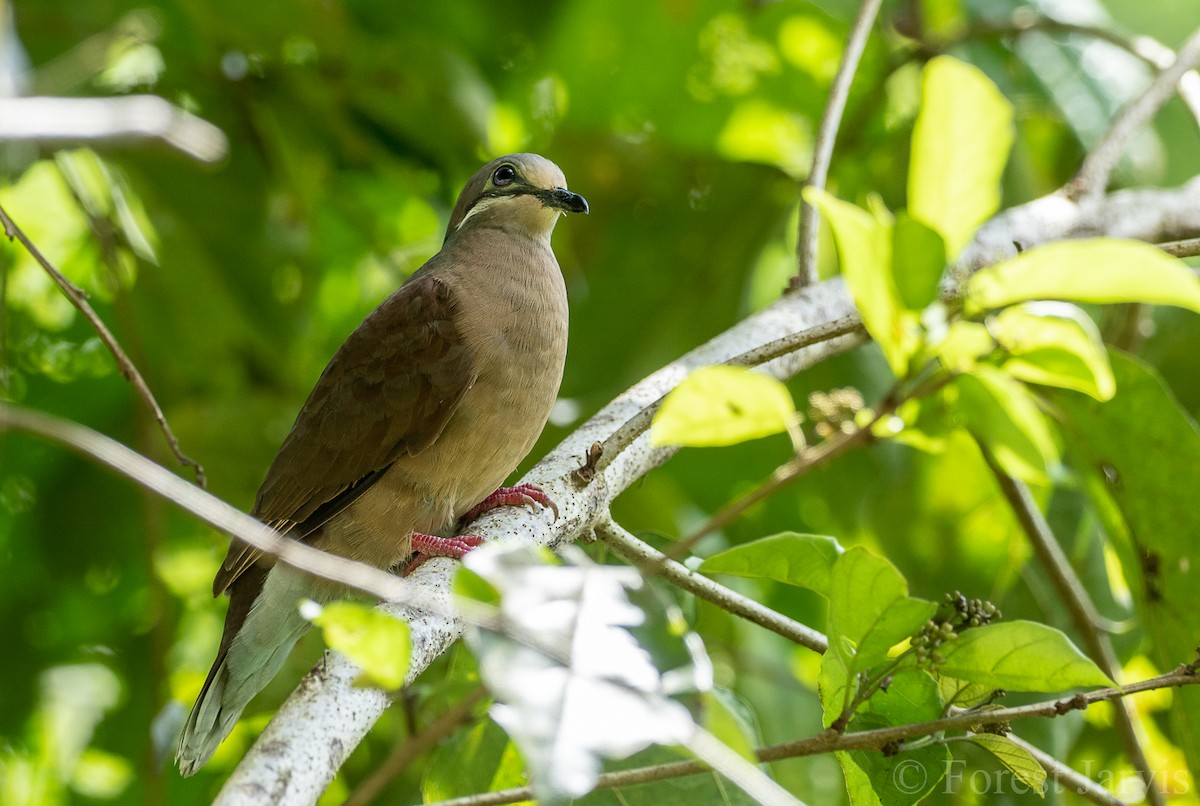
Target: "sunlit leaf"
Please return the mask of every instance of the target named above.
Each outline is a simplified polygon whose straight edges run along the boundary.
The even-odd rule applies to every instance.
[[[944,675],[1011,691],[1054,692],[1076,687],[1111,686],[1112,682],[1094,663],[1080,652],[1062,632],[1045,625],[1028,621],[1013,621],[996,623],[969,629],[943,646],[940,652],[946,660],[937,670]]]
[[[930,352],[940,360],[944,367],[953,371],[966,372],[972,370],[980,359],[996,348],[996,340],[985,326],[976,322],[960,320],[950,325],[942,339],[932,346]]]
[[[988,322],[988,329],[1010,356],[1002,365],[1004,371],[1024,381],[1075,390],[1102,401],[1110,399],[1115,392],[1115,382],[1102,339],[1094,323],[1081,309],[1067,303],[1035,302],[1007,307]]]
[[[948,56],[932,58],[924,70],[921,109],[913,131],[911,161],[908,184],[909,214],[943,235],[947,259],[954,260],[971,238],[978,226],[998,209],[1000,200],[1000,180],[1013,139],[1012,106],[980,69]]]
[[[729,445],[785,431],[795,416],[795,407],[789,392],[783,384],[772,377],[740,367],[728,366],[710,366],[695,370],[667,395],[652,422],[651,443],[659,445],[714,446]]]
[[[895,374],[902,377],[907,373],[909,358],[918,345],[917,320],[915,315],[905,312],[892,271],[892,223],[816,188],[809,187],[804,190],[804,198],[819,209],[828,219],[836,240],[842,274],[868,331],[883,352]]]
[[[387,689],[397,689],[403,684],[408,670],[411,650],[408,624],[367,605],[351,602],[335,602],[320,608],[313,608],[307,603],[301,612],[321,629],[326,644],[355,662],[369,681]]]
[[[773,165],[798,178],[806,174],[812,163],[812,138],[804,119],[793,112],[760,99],[741,101],[734,109],[717,139],[717,152],[728,159]]]
[[[980,270],[967,283],[966,312],[975,313],[1023,301],[1051,299],[1090,303],[1144,303],[1179,306],[1200,313],[1200,280],[1179,260],[1146,243],[1107,238],[1061,241],[1032,248],[1011,259]]]
[[[1021,781],[1040,795],[1045,794],[1046,771],[1038,761],[1026,750],[1005,736],[990,734],[977,734],[968,738],[971,742],[984,749],[992,755]]]
[[[734,547],[705,559],[699,570],[707,574],[719,573],[752,578],[763,578],[806,588],[828,596],[832,567],[842,550],[835,538],[817,535],[784,532]]]
[[[77,792],[89,798],[100,800],[112,800],[121,795],[133,780],[134,772],[132,764],[126,758],[94,748],[89,748],[84,751],[77,764],[71,778],[71,787]]]
[[[971,373],[958,376],[951,387],[959,393],[954,405],[957,416],[961,417],[969,431],[988,448],[1002,468],[1008,473],[1027,482],[1044,483],[1048,480],[1046,469],[1058,460],[1057,450],[1046,419],[1025,387],[1001,371],[986,365],[979,365]]]
[[[686,744],[697,729],[689,710],[675,697],[712,689],[712,671],[698,638],[682,625],[680,617],[655,597],[635,569],[587,565],[547,564],[540,553],[528,547],[486,545],[470,553],[463,563],[501,592],[500,610],[506,633],[468,628],[467,640],[478,661],[481,677],[497,700],[489,713],[521,748],[540,802],[558,802],[590,792],[600,771],[600,758],[623,758],[652,744]]]

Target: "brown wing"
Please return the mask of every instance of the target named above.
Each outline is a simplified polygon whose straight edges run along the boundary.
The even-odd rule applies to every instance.
[[[420,453],[437,439],[462,397],[475,381],[472,357],[456,327],[456,304],[450,287],[434,276],[418,274],[380,305],[344,342],[320,377],[271,466],[257,496],[252,515],[286,533],[313,518],[317,527],[362,492],[402,455]],[[262,554],[235,541],[214,581],[214,595],[218,595]]]

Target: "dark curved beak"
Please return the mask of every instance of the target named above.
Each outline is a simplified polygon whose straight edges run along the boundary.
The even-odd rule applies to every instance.
[[[539,192],[538,195],[545,206],[562,210],[567,212],[589,214],[589,205],[585,198],[564,188],[557,188],[553,190]]]

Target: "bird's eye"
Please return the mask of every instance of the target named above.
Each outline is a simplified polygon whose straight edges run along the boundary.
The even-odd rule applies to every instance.
[[[494,185],[500,187],[506,186],[510,184],[516,179],[517,175],[516,171],[511,165],[503,164],[497,168],[493,174],[492,180]]]

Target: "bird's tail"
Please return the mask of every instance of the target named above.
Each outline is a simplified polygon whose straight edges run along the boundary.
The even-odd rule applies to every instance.
[[[231,601],[220,648],[216,660],[183,728],[176,757],[181,774],[191,776],[211,757],[221,742],[232,730],[246,705],[275,675],[310,624],[298,613],[298,603],[305,598],[328,598],[312,588],[312,578],[280,563],[268,572],[256,566],[248,569],[231,591]]]

